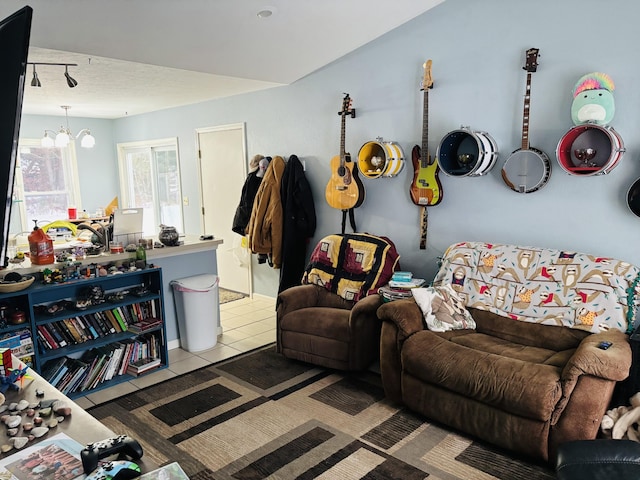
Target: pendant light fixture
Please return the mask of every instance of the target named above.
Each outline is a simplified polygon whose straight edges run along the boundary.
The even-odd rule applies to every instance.
[[[44,136],[41,140],[41,145],[44,147],[52,147],[65,148],[71,141],[81,137],[81,147],[86,148],[93,148],[95,145],[95,139],[91,134],[90,129],[82,129],[75,137],[72,133],[69,126],[68,115],[68,110],[72,107],[64,105],[60,107],[65,110],[66,128],[62,125],[57,133],[51,130],[45,130]],[[48,135],[50,131],[54,135],[52,136]]]

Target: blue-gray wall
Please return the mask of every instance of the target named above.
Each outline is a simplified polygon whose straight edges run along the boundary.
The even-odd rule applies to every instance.
[[[402,174],[392,179],[365,179],[366,201],[356,213],[359,230],[391,237],[400,252],[402,267],[427,278],[435,273],[437,259],[451,243],[467,239],[569,249],[618,258],[640,265],[640,220],[626,208],[626,191],[640,174],[638,156],[640,152],[637,80],[640,76],[640,44],[635,35],[640,7],[636,2],[614,0],[605,4],[591,0],[482,0],[448,0],[431,11],[290,86],[107,122],[97,120],[95,134],[100,146],[113,142],[110,148],[79,157],[83,179],[83,204],[95,209],[117,193],[116,142],[179,136],[183,194],[193,199],[185,211],[186,232],[200,234],[195,133],[196,128],[246,122],[248,154],[297,155],[304,160],[316,202],[318,226],[312,245],[323,236],[340,230],[341,212],[328,207],[323,194],[330,175],[330,159],[339,152],[339,115],[343,92],[351,93],[357,113],[356,119],[347,119],[346,147],[355,158],[361,145],[380,136],[400,144],[408,161]],[[445,200],[429,210],[428,250],[419,250],[419,210],[410,200],[408,189],[413,173],[410,161],[411,147],[422,140],[422,93],[418,91],[425,59],[432,58],[434,87],[430,92],[429,146],[432,156],[442,138],[462,125],[491,133],[501,153],[495,168],[484,178],[454,178],[441,175]],[[623,139],[627,152],[610,175],[579,177],[566,175],[554,159],[558,140],[570,129],[571,89],[580,76],[593,70],[608,73],[615,82],[616,114],[612,123]],[[540,48],[540,65],[532,80],[530,144],[548,153],[554,170],[547,185],[535,194],[522,195],[511,191],[500,178],[500,168],[510,152],[520,146],[525,72],[521,69],[527,48]],[[275,296],[279,273],[263,265],[254,264],[254,288],[257,293]],[[25,117],[22,134],[27,136],[38,117]],[[238,198],[231,198],[220,208],[235,208]],[[83,161],[93,166],[84,170]]]

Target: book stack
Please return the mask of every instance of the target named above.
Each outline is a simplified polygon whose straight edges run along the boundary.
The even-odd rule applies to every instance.
[[[412,272],[400,271],[398,272],[394,272],[392,278],[389,282],[389,287],[393,288],[402,289],[407,289],[416,288],[424,285],[425,281],[424,279],[414,278]]]
[[[127,368],[126,373],[134,376],[138,376],[160,366],[161,363],[160,358],[156,358],[148,357],[129,364]]]
[[[411,289],[419,287],[425,284],[425,279],[413,278],[412,272],[404,271],[398,271],[393,274],[391,279],[387,285],[380,288],[379,291],[385,301],[392,301],[412,297]]]

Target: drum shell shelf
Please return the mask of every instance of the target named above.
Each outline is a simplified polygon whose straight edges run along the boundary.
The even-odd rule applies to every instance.
[[[383,141],[379,139],[378,141],[371,141],[364,144],[360,149],[358,155],[358,167],[360,171],[365,177],[370,178],[395,177],[401,172],[404,166],[404,154],[402,149],[399,144],[391,141]],[[375,159],[382,164],[375,166]]]
[[[480,131],[474,131],[467,128],[463,128],[448,133],[441,141],[436,154],[438,163],[442,171],[449,176],[466,177],[473,177],[485,175],[493,168],[498,156],[498,149],[495,141],[488,133]],[[467,156],[467,161],[462,161],[462,156]]]
[[[584,176],[603,175],[609,173],[617,166],[625,151],[623,140],[613,127],[594,124],[583,124],[572,127],[560,140],[556,149],[556,157],[561,168],[571,175]],[[596,155],[588,161],[592,164],[587,165],[576,157],[576,150],[594,149]]]

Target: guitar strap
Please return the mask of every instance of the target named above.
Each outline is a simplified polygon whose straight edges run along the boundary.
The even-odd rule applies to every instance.
[[[423,250],[427,248],[427,240],[428,218],[428,210],[426,206],[421,206],[421,233],[420,244],[419,248]]]
[[[342,216],[341,233],[345,235],[346,221],[347,213],[349,216],[349,222],[352,229],[354,233],[357,232],[356,224],[355,219],[355,215],[354,208],[349,208],[351,209],[343,209],[342,212]]]

